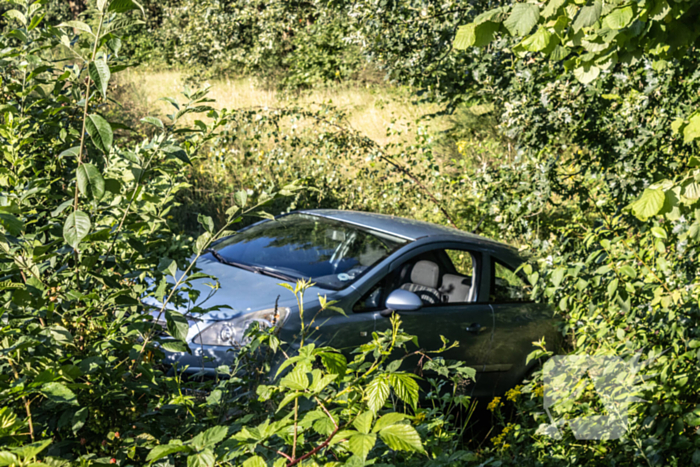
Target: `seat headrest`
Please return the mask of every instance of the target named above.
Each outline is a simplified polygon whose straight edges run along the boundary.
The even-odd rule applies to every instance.
[[[439,291],[447,296],[449,302],[464,302],[468,301],[471,289],[471,278],[450,274],[445,274],[442,278],[442,285]]]
[[[413,267],[410,278],[412,283],[431,288],[437,288],[439,280],[439,267],[433,262],[423,260],[417,262]]]

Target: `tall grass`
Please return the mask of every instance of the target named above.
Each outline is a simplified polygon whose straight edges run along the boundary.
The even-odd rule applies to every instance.
[[[303,91],[281,91],[265,80],[258,80],[254,76],[238,79],[213,80],[207,83],[211,86],[210,97],[214,100],[213,107],[221,109],[273,108],[294,105],[306,108],[322,105],[331,105],[346,114],[347,123],[350,127],[381,145],[396,143],[413,135],[412,124],[418,120],[435,132],[446,130],[451,125],[447,117],[427,118],[441,109],[435,104],[415,104],[409,89],[384,85],[360,85],[352,84],[321,87]],[[170,104],[158,100],[162,97],[176,95],[187,85],[185,74],[175,71],[153,71],[145,69],[132,69],[121,75],[119,83],[122,94],[131,103],[133,110],[158,109],[164,114],[171,111]],[[392,126],[405,131],[388,135],[386,130]]]

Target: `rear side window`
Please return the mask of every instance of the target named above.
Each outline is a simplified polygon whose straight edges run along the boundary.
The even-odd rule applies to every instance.
[[[495,303],[527,302],[532,300],[530,298],[531,287],[512,269],[493,259],[492,266],[492,275],[490,295],[490,302]]]

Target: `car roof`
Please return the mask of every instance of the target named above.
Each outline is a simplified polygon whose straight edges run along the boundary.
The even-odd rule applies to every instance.
[[[342,210],[320,209],[302,210],[296,212],[319,216],[352,224],[362,227],[387,233],[412,241],[425,237],[450,236],[459,241],[465,241],[472,244],[507,250],[513,254],[517,254],[515,249],[508,245],[477,235],[465,232],[459,229],[396,216],[365,212]]]

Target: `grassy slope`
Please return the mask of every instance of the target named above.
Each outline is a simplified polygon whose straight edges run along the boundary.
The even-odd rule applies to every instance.
[[[382,145],[398,142],[403,136],[387,136],[387,129],[395,122],[400,127],[439,110],[437,106],[433,105],[412,103],[410,93],[405,89],[382,86],[361,87],[352,85],[314,89],[298,93],[282,93],[253,78],[246,78],[235,80],[215,80],[210,82],[211,88],[210,97],[215,100],[214,107],[219,108],[238,109],[258,107],[278,107],[288,105],[298,105],[304,107],[310,107],[316,105],[329,104],[346,112],[348,124],[354,129]],[[170,111],[169,104],[157,100],[166,96],[170,97],[177,96],[186,84],[182,73],[171,71],[130,70],[119,76],[121,89],[133,110],[138,113],[143,109],[160,109],[163,114]],[[431,119],[426,125],[434,130],[443,130],[448,123],[445,119]],[[404,135],[410,135],[410,131]]]

